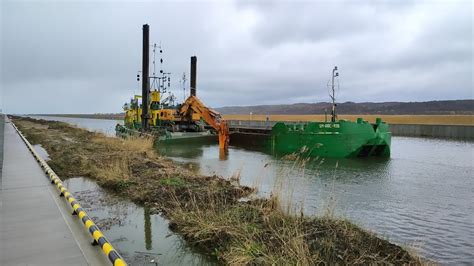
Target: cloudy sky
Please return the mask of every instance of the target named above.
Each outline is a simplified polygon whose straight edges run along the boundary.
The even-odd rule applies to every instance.
[[[122,104],[142,87],[136,80],[136,73],[141,67],[141,52],[142,24],[150,24],[150,42],[161,43],[164,53],[164,69],[172,74],[172,88],[178,99],[184,98],[179,80],[184,71],[189,78],[189,56],[198,56],[198,96],[207,104],[213,107],[225,106],[329,101],[327,83],[332,69],[336,64],[340,70],[338,101],[416,101],[473,98],[473,1],[279,1],[113,1],[35,1],[1,0],[1,75],[0,108],[9,113],[75,113],[120,112]]]

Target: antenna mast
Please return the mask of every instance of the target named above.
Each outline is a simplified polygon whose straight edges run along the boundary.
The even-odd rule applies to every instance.
[[[152,80],[151,84],[150,89],[157,89],[157,86],[159,90],[159,81],[157,85],[156,68],[156,52],[157,44],[155,43],[151,46],[153,49],[153,75],[149,78]]]
[[[182,78],[183,94],[183,104],[186,100],[186,86],[185,88],[186,76],[184,71],[183,74]]]
[[[330,96],[332,100],[332,107],[331,118],[331,122],[336,122],[337,114],[336,116],[336,112],[335,93],[335,83],[334,85],[335,78],[339,76],[339,73],[335,71],[339,70],[338,69],[336,65],[332,71],[332,76],[331,83],[332,93]]]

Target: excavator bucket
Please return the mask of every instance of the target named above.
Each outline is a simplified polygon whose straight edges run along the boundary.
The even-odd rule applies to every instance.
[[[222,120],[220,124],[219,131],[218,130],[219,140],[219,148],[222,150],[227,150],[228,148],[230,136],[229,138],[229,129],[228,125],[226,121]]]

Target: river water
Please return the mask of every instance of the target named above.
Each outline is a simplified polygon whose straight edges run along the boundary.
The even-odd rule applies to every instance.
[[[202,174],[217,174],[225,177],[240,176],[241,185],[257,186],[259,195],[266,196],[276,192],[296,211],[303,210],[306,215],[330,214],[348,219],[371,231],[394,242],[413,249],[426,258],[445,264],[469,264],[474,262],[474,142],[422,138],[392,137],[392,157],[388,159],[332,159],[312,160],[296,165],[295,161],[278,159],[256,145],[232,142],[227,156],[219,155],[218,145],[213,141],[206,141],[157,147],[159,152]],[[46,119],[60,120],[93,130],[98,130],[112,135],[116,121],[107,120],[47,117]],[[184,245],[179,245],[184,247],[185,260],[176,264],[188,264],[192,261],[199,263],[211,263]],[[132,250],[142,250],[132,246],[146,244],[141,237],[117,247],[121,251],[128,253]],[[163,222],[155,222],[157,229],[152,229],[153,237],[161,238],[157,234],[163,234]],[[143,219],[139,220],[135,225],[143,235]],[[112,230],[106,233],[109,238],[114,238],[116,233]],[[144,212],[140,207],[130,207],[131,211],[135,209]],[[157,215],[154,219],[163,219]],[[144,216],[141,212],[136,216]]]

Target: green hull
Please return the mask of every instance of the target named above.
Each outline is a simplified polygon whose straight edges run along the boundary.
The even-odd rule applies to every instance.
[[[273,150],[278,153],[287,154],[297,152],[301,152],[306,154],[311,157],[332,157],[336,158],[359,157],[375,156],[390,157],[391,133],[387,124],[378,119],[375,124],[371,124],[358,118],[357,122],[342,120],[335,122],[312,122],[301,124],[286,124],[282,122],[277,123],[272,129],[271,138],[271,145]]]

